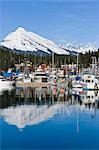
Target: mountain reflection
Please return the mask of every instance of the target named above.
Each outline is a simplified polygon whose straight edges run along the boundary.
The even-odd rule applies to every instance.
[[[95,117],[97,109],[99,109],[99,92],[97,91],[91,91],[73,90],[62,88],[55,87],[41,88],[34,88],[28,87],[20,88],[22,87],[17,87],[17,88],[10,91],[4,91],[0,97],[0,116],[8,123],[16,126],[19,128],[23,128],[28,125],[33,125],[38,124],[51,118],[56,114],[65,113],[69,116],[78,111],[80,112],[84,111],[91,112],[92,116]]]

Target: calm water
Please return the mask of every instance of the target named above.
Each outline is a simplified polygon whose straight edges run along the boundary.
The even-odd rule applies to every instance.
[[[16,149],[20,150],[25,149],[29,150],[30,149],[88,149],[99,149],[99,92],[95,91],[67,90],[63,88],[58,88],[54,87],[50,88],[23,88],[17,87],[16,89],[1,91],[0,92],[0,143],[1,149]]]

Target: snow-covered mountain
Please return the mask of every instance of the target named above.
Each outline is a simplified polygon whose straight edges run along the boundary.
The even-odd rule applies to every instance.
[[[85,52],[89,52],[89,49],[91,53],[93,50],[93,52],[97,51],[97,49],[94,45],[90,44],[84,45],[79,44],[81,45],[77,44],[74,44],[76,45],[69,43],[68,43],[64,45],[60,45],[60,47],[67,50],[68,51],[74,53],[72,52],[77,53],[81,53],[85,54]]]
[[[79,52],[77,53],[81,53],[85,54],[83,53],[90,51],[88,50],[93,51],[97,51],[97,48],[95,46],[91,45],[84,45],[86,46],[78,45],[74,45],[69,43],[65,45],[58,45],[56,44],[52,41],[42,37],[37,34],[36,34],[32,32],[26,31],[24,28],[20,27],[16,30],[16,31],[9,34],[8,35],[0,44],[0,45],[12,50],[18,50],[32,52],[40,54],[38,53],[44,53],[51,54],[53,52],[57,54],[64,55],[69,54],[73,54]]]
[[[16,49],[17,50],[32,52],[36,52],[39,51],[44,52],[50,54],[52,52],[53,52],[57,54],[68,54],[68,52],[64,49],[61,48],[56,44],[51,41],[44,38],[32,32],[26,31],[24,28],[20,27],[16,30],[16,31],[9,34],[8,35],[0,44],[0,45],[8,48],[14,50]]]

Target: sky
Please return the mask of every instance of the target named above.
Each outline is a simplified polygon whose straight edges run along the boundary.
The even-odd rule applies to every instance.
[[[19,27],[24,27],[25,29],[36,33],[59,44],[72,43],[79,44],[77,43],[84,44],[92,43],[99,46],[99,1],[97,0],[0,0],[0,41],[2,41],[10,32],[14,31]]]

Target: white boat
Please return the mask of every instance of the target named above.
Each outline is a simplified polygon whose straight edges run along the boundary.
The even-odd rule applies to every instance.
[[[34,74],[34,82],[42,83],[43,82],[48,82],[48,78],[46,72],[40,70],[36,70]]]
[[[72,88],[82,88],[82,85],[79,80],[77,81],[73,80],[75,81],[72,81]]]
[[[80,82],[84,90],[99,90],[99,80],[97,79],[96,79],[95,75],[92,75],[86,74],[82,76],[82,80]]]
[[[55,75],[50,75],[49,79],[48,77],[48,82],[49,84],[54,86],[58,84],[56,83],[58,79],[59,78]]]
[[[14,85],[16,83],[13,81],[7,80],[2,76],[0,76],[0,87],[5,88],[3,87],[7,88],[6,87]]]
[[[14,88],[13,85],[15,82],[14,81],[10,81],[3,78],[5,77],[1,76],[0,77],[0,95],[2,95],[2,92],[8,90],[6,91],[10,91]]]

